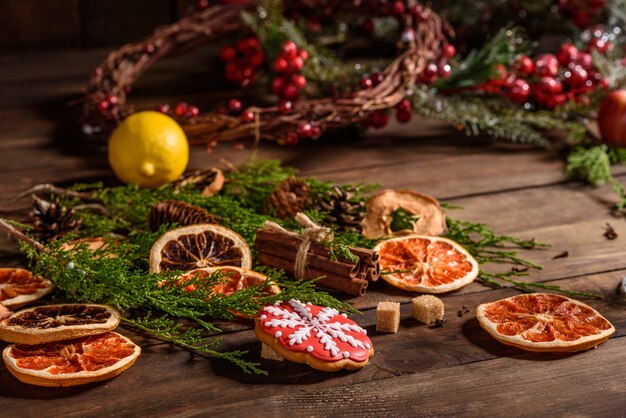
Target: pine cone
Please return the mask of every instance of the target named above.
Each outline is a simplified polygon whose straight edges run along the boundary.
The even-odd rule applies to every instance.
[[[176,223],[181,226],[208,223],[215,223],[215,217],[203,208],[180,201],[172,200],[165,200],[152,206],[149,213],[149,223],[150,229],[154,232],[158,230],[161,225]]]
[[[326,221],[339,227],[345,230],[360,232],[361,228],[361,224],[365,211],[365,207],[364,202],[360,201],[351,202],[353,195],[345,190],[338,186],[334,186],[328,193],[319,194],[316,202],[319,209],[328,213],[325,219]]]
[[[75,210],[62,205],[58,197],[50,201],[47,201],[32,194],[33,206],[30,215],[32,219],[33,231],[34,235],[42,241],[47,242],[51,241],[77,229],[81,223],[81,219],[74,219]]]
[[[275,215],[282,219],[288,219],[292,218],[299,212],[303,211],[310,198],[310,190],[307,183],[294,177],[291,177],[286,180],[278,184],[266,202],[264,211],[268,214]]]

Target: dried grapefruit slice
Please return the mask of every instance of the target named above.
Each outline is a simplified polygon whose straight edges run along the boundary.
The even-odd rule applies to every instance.
[[[102,333],[113,330],[119,324],[120,318],[119,313],[111,308],[103,305],[87,304],[59,304],[24,309],[0,321],[0,339],[13,343],[33,345],[88,336]]]
[[[126,337],[114,332],[110,332],[76,339],[36,345],[10,345],[3,352],[3,359],[8,369],[16,378],[25,383],[39,386],[56,387],[74,386],[109,379],[118,375],[130,367],[135,361],[141,352],[141,348]]]
[[[242,237],[230,229],[214,224],[198,224],[171,230],[159,238],[152,247],[150,255],[150,271],[154,272],[179,270],[187,271],[199,268],[221,266],[233,266],[249,269],[251,265],[251,250]]]
[[[541,351],[572,352],[590,349],[605,341],[609,336],[615,332],[613,325],[594,309],[579,301],[560,295],[540,293],[519,295],[489,303],[479,305],[477,309],[477,317],[481,325],[489,334],[500,342],[530,351]]]
[[[478,264],[468,252],[456,242],[445,238],[416,235],[409,235],[383,241],[376,246],[374,250],[379,253],[379,263],[382,271],[381,277],[394,286],[409,291],[428,293],[442,293],[455,290],[471,282],[477,277],[479,270]]]
[[[203,279],[207,279],[216,272],[218,271],[222,274],[217,281],[219,283],[212,285],[211,293],[220,295],[229,296],[239,290],[262,284],[267,280],[267,276],[257,272],[246,269],[234,267],[220,267],[212,268],[205,268],[192,270],[184,274],[177,280],[177,284],[181,286],[185,286],[184,289],[191,292],[195,290],[198,286],[202,286]],[[263,287],[263,291],[268,294],[278,294],[281,290],[276,284]],[[197,281],[187,286],[184,285],[191,280]]]
[[[52,290],[53,286],[51,281],[41,277],[35,276],[28,270],[17,268],[0,268],[0,303],[9,308],[14,309],[39,299],[47,294]]]

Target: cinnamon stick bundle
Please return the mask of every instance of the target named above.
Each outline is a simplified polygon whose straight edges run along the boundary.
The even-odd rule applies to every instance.
[[[315,240],[305,243],[307,239],[306,232],[302,235],[284,230],[272,223],[273,226],[257,230],[255,246],[259,254],[258,259],[263,264],[284,270],[288,274],[302,280],[310,280],[323,277],[315,282],[323,287],[357,296],[363,295],[366,290],[369,281],[377,281],[380,275],[380,269],[377,261],[379,256],[371,250],[360,248],[350,248],[351,252],[358,258],[356,262],[339,256],[337,259],[333,260],[327,246]],[[303,243],[307,249],[304,256],[298,254],[302,251]],[[304,263],[304,268],[298,267],[298,263]]]

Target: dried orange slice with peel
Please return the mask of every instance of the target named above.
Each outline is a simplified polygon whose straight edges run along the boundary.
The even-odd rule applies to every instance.
[[[442,293],[455,290],[474,281],[478,274],[479,268],[478,264],[470,254],[456,242],[445,238],[419,235],[407,235],[380,242],[374,249],[379,255],[379,263],[382,271],[381,277],[393,286],[410,291],[428,293]]]
[[[70,340],[54,342],[36,345],[9,345],[3,352],[3,359],[8,370],[13,375],[22,382],[38,386],[57,387],[75,386],[109,379],[118,375],[130,367],[141,353],[141,348],[126,337],[114,332],[107,333]]]
[[[480,324],[490,335],[500,342],[530,351],[549,352],[573,352],[586,350],[592,348],[605,341],[609,336],[615,332],[613,325],[594,309],[579,301],[560,295],[541,293],[519,295],[489,303],[479,305],[476,314]]]
[[[120,314],[108,306],[92,304],[60,304],[35,307],[21,310],[0,321],[0,339],[8,342],[22,344],[41,344],[56,341],[83,337],[107,332],[116,328],[120,321]]]
[[[193,292],[198,286],[202,286],[203,279],[207,279],[217,272],[221,272],[221,276],[217,279],[217,284],[213,284],[211,289],[207,289],[212,293],[218,295],[229,296],[239,290],[262,284],[267,280],[267,276],[251,270],[234,267],[211,267],[192,270],[182,275],[176,282],[179,286],[184,286],[185,291]],[[275,284],[264,286],[263,291],[268,294],[278,294],[282,290]],[[186,286],[186,283],[195,279],[195,282]]]
[[[175,229],[166,233],[155,242],[150,253],[150,272],[173,271],[187,271],[205,267],[228,266],[240,267],[250,269],[252,262],[250,249],[244,239],[232,230],[216,224],[198,224]]]
[[[0,303],[8,308],[14,309],[37,300],[51,292],[54,286],[50,280],[41,277],[35,276],[29,271],[21,268],[0,268]]]

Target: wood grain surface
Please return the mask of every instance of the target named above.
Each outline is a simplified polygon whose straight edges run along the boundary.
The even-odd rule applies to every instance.
[[[615,198],[608,188],[591,188],[567,179],[559,151],[493,143],[489,138],[470,138],[431,121],[418,120],[409,125],[395,125],[365,138],[335,136],[294,148],[262,144],[259,158],[277,158],[300,169],[303,174],[340,182],[375,182],[390,188],[412,188],[464,207],[451,213],[455,217],[486,223],[499,231],[551,244],[549,249],[524,252],[524,256],[544,266],[542,270],[531,270],[524,280],[556,284],[571,289],[601,293],[605,299],[586,301],[614,323],[617,333],[596,349],[572,355],[534,354],[497,343],[480,328],[473,312],[478,304],[517,294],[514,289],[490,289],[476,283],[444,296],[447,323],[441,328],[430,328],[410,318],[410,293],[393,288],[382,281],[372,284],[364,297],[346,299],[364,313],[353,318],[369,332],[377,352],[368,366],[357,372],[322,373],[299,364],[260,359],[260,346],[249,322],[221,323],[225,333],[222,348],[250,350],[249,357],[262,363],[270,376],[247,376],[228,363],[208,359],[122,329],[142,346],[143,354],[131,369],[111,381],[68,389],[39,388],[20,383],[0,366],[0,416],[294,416],[602,416],[613,417],[626,415],[626,361],[626,304],[617,287],[626,275],[626,221],[611,214],[609,205]],[[30,202],[10,199],[28,187],[43,182],[103,181],[115,185],[102,144],[82,138],[74,111],[64,104],[79,95],[91,68],[101,59],[103,51],[28,55],[0,62],[0,213],[17,218],[23,216]],[[169,63],[149,74],[131,100],[151,108],[162,101],[177,102],[177,81],[200,70]],[[375,305],[384,300],[401,301],[401,322],[398,334],[384,334],[375,332]],[[218,165],[223,158],[236,163],[248,158],[248,151],[236,151],[232,144],[223,144],[210,154],[200,147],[192,152],[191,167]],[[210,103],[227,97],[208,83],[203,90],[189,91],[183,81],[180,94]],[[3,236],[0,240],[0,266],[22,265],[14,245]],[[607,221],[620,233],[616,240],[608,240],[602,235]],[[626,182],[626,167],[616,167],[617,177]],[[49,78],[38,65],[46,61]],[[487,269],[497,271],[503,266],[487,265]],[[553,259],[565,250],[569,257]],[[164,83],[155,93],[150,87]]]

